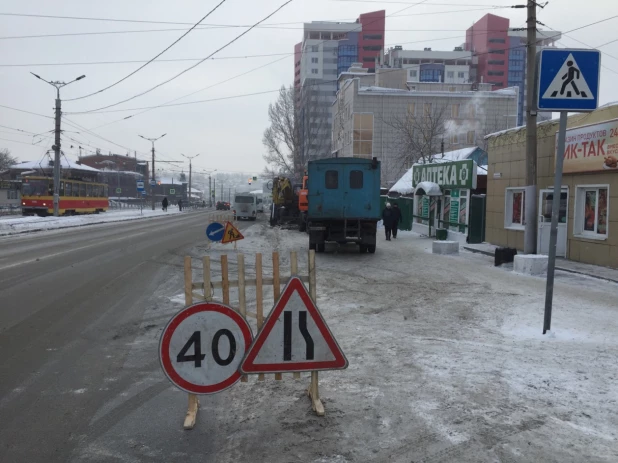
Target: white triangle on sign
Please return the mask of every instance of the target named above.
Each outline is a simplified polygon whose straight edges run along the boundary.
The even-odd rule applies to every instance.
[[[579,67],[572,54],[569,54],[567,58],[547,89],[542,96],[543,99],[595,99],[586,81],[584,76]]]

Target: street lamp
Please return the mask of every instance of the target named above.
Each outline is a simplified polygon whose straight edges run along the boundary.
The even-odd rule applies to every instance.
[[[212,201],[213,193],[212,195],[213,190],[211,184],[211,174],[217,171],[217,169],[215,169],[211,171],[203,170],[204,173],[208,174],[209,180],[209,207],[212,207]],[[216,190],[216,186],[215,184],[215,188]]]
[[[189,179],[189,184],[188,201],[189,207],[191,204],[191,200],[192,172],[192,159],[197,157],[200,155],[199,153],[193,156],[187,156],[181,153],[181,157],[182,156],[188,159],[189,159],[190,164]]]
[[[56,88],[57,92],[55,112],[55,140],[53,148],[55,154],[54,159],[54,186],[53,209],[55,217],[59,216],[59,196],[60,174],[60,158],[61,142],[60,138],[61,130],[61,108],[60,89],[70,84],[86,77],[85,75],[80,76],[69,82],[68,83],[59,81],[47,81],[38,75],[31,72],[32,75],[41,80]]]
[[[156,138],[148,138],[141,135],[137,135],[140,137],[151,142],[152,146],[152,169],[153,181],[155,178],[155,149],[154,145],[156,141],[164,137],[167,134],[166,133]],[[155,203],[154,188],[151,181],[150,189],[152,205],[152,210],[155,211]]]

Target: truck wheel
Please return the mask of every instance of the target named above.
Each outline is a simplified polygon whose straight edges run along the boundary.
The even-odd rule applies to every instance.
[[[362,254],[366,253],[368,249],[368,246],[364,244],[360,244],[359,247],[359,252]]]
[[[321,253],[325,252],[325,243],[320,243],[318,244],[317,245],[317,252],[321,252]]]
[[[373,245],[369,245],[367,246],[368,252],[373,254],[373,252],[374,254],[376,250],[376,246],[374,243]]]

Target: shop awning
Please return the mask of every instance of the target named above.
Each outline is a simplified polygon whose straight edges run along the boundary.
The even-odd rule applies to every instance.
[[[426,182],[420,182],[416,187],[414,191],[415,196],[416,195],[438,196],[442,196],[441,189],[437,183],[425,181]]]

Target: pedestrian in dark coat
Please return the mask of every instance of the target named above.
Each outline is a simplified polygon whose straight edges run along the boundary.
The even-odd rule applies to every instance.
[[[168,204],[168,200],[167,197],[164,197],[162,201],[162,207],[164,211],[167,211]]]
[[[386,207],[383,211],[382,216],[383,224],[385,228],[386,240],[389,241],[391,240],[391,235],[393,227],[396,223],[395,219],[395,215],[390,203],[386,203]]]
[[[182,200],[179,199],[178,202],[179,211],[182,211]]]
[[[392,230],[392,236],[395,240],[397,238],[398,226],[399,224],[402,220],[402,214],[400,208],[399,208],[397,203],[392,204],[392,210],[394,214],[395,218],[395,221]]]

